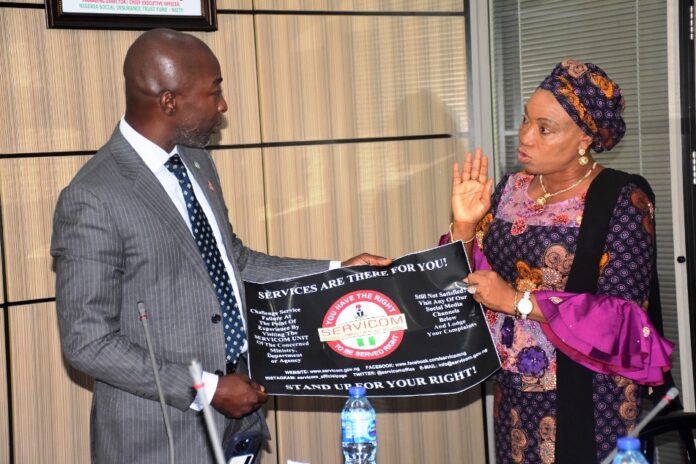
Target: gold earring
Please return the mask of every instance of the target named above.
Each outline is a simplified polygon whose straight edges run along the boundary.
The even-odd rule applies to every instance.
[[[583,147],[578,150],[578,154],[579,156],[578,161],[581,166],[585,166],[589,163],[589,159],[586,155],[586,151]]]

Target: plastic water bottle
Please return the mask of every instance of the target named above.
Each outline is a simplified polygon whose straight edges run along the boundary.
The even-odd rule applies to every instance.
[[[618,439],[617,444],[618,453],[612,462],[612,464],[649,464],[647,460],[640,450],[640,439],[633,437],[623,437]]]
[[[354,386],[349,388],[349,397],[341,413],[342,435],[342,446],[345,464],[375,464],[376,446],[376,416],[375,411],[365,395],[366,389],[361,386]]]

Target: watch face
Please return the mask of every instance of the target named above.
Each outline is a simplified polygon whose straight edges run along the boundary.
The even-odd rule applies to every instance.
[[[517,308],[520,313],[524,315],[527,315],[531,313],[533,309],[533,304],[530,298],[524,298],[519,301],[518,300]]]

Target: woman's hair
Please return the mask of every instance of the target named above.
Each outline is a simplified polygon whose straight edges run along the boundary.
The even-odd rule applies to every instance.
[[[624,136],[626,127],[622,115],[625,104],[622,91],[618,85],[610,79],[604,71],[593,63],[583,63],[569,58],[556,66],[551,73],[540,83],[539,88],[550,91],[565,110],[582,130],[594,140],[590,146],[596,153],[613,148]]]

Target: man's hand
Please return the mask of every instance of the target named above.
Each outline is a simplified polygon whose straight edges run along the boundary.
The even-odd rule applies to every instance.
[[[391,264],[393,260],[392,259],[366,253],[363,253],[340,263],[344,267],[358,265],[386,266]]]
[[[267,401],[267,395],[263,387],[252,380],[246,374],[229,374],[220,378],[214,395],[212,399],[211,404],[214,408],[226,416],[232,418],[240,418],[259,408],[264,403]]]

